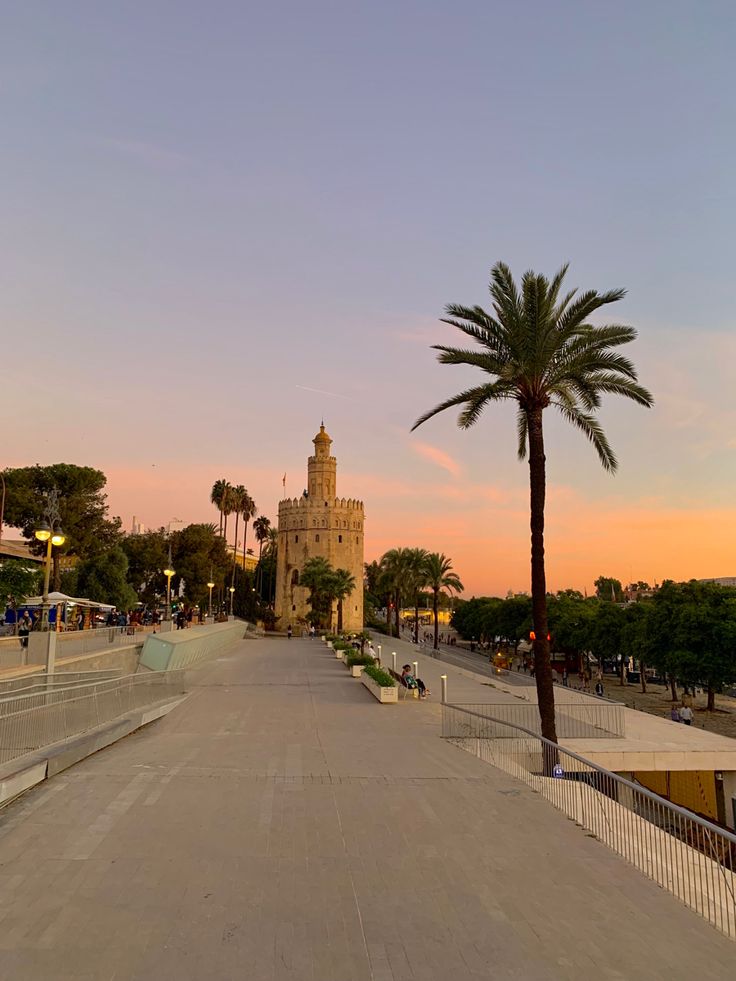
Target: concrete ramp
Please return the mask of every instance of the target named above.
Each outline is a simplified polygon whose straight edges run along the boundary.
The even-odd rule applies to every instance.
[[[140,662],[142,668],[155,671],[166,671],[184,669],[205,660],[223,653],[244,637],[247,624],[243,621],[235,620],[212,625],[194,627],[189,629],[147,636],[143,646]]]

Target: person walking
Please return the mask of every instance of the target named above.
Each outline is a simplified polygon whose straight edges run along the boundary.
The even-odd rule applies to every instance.
[[[22,648],[28,648],[28,636],[32,629],[32,622],[28,611],[26,610],[23,615],[18,624],[18,634]]]
[[[673,722],[679,723],[682,721],[680,717],[680,711],[677,705],[673,704],[671,708],[670,717]]]
[[[290,640],[292,639],[292,633],[293,633],[291,624],[288,624],[287,629],[287,639]]]

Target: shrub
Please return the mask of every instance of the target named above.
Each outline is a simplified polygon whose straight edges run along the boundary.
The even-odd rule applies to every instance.
[[[390,674],[384,670],[374,665],[370,665],[365,668],[364,673],[369,676],[381,687],[395,687],[396,683]]]
[[[347,664],[351,667],[357,665],[362,665],[367,666],[375,664],[374,658],[366,654],[360,654],[358,651],[346,658]]]

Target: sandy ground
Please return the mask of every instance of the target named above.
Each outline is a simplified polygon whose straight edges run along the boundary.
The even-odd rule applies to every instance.
[[[623,702],[629,707],[655,715],[669,718],[672,705],[670,688],[648,684],[646,694],[642,694],[640,684],[623,686],[610,676],[606,676],[603,682],[606,695],[615,700]],[[707,698],[705,694],[699,694],[693,698],[688,699],[694,710],[693,725],[718,734],[736,738],[736,699],[716,694],[716,711],[712,713],[706,711]],[[682,690],[678,688],[678,695],[682,698]]]

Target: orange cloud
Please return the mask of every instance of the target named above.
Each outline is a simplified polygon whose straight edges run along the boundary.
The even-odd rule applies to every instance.
[[[411,445],[415,452],[424,458],[446,470],[454,476],[458,478],[461,474],[461,468],[458,462],[443,450],[429,444],[417,441],[412,441]]]

